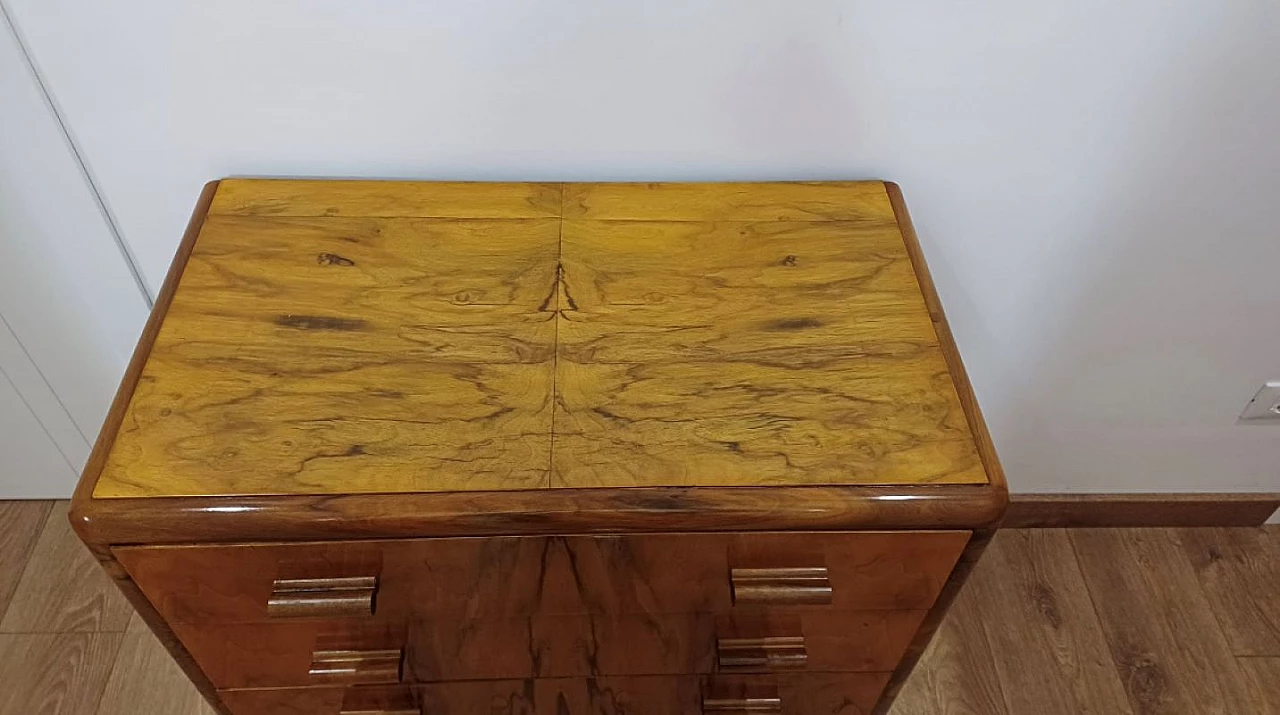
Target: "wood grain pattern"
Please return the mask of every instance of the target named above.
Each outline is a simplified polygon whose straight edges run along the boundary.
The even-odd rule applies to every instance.
[[[419,704],[420,699],[410,691],[407,693],[401,690],[391,689],[379,692],[363,688],[358,689],[352,688],[344,693],[339,715],[422,715],[423,710]]]
[[[718,642],[732,639],[747,641],[781,637],[798,637],[803,640],[805,659],[803,670],[814,672],[886,672],[896,667],[924,617],[925,611],[881,611],[843,612],[803,609],[792,612],[785,609],[770,609],[767,614],[727,616],[717,621]],[[772,665],[727,667],[722,660],[717,665],[720,671],[735,672],[742,670],[761,672],[779,670]],[[795,665],[789,665],[782,670],[791,670]]]
[[[1129,714],[1124,688],[1111,661],[1104,657],[1108,643],[1094,617],[1094,608],[1066,533],[1058,530],[1032,530],[1001,532],[981,563],[991,576],[971,583],[973,603],[990,647],[1010,713],[1042,713],[1046,715],[1076,715],[1080,713]]]
[[[190,682],[153,634],[144,627],[139,630],[131,630],[125,635],[97,710],[97,715],[139,715],[144,713],[159,715],[216,715],[214,711]]]
[[[996,655],[988,643],[979,611],[980,602],[974,594],[966,589],[959,594],[953,607],[934,635],[919,663],[885,712],[895,715],[1020,715],[1007,707],[995,662]]]
[[[374,494],[315,496],[99,499],[84,497],[73,502],[75,529],[87,543],[105,546],[124,543],[197,543],[427,537],[478,535],[644,532],[669,532],[674,524],[683,529],[711,531],[790,530],[965,529],[991,527],[999,522],[1007,499],[1004,487],[992,485],[938,485],[926,487],[890,487],[637,488],[517,491],[478,493],[459,492],[386,495]]]
[[[94,496],[101,497],[253,493],[470,490],[531,488],[546,484],[549,445],[553,307],[542,306],[551,296],[558,236],[557,221],[314,220],[211,217],[206,221],[143,373]]]
[[[27,564],[29,556],[36,543],[52,507],[52,503],[44,501],[0,501],[0,618],[2,618]]]
[[[0,633],[124,632],[128,624],[132,610],[107,576],[95,564],[92,556],[79,541],[67,521],[67,502],[55,502],[30,556],[29,561],[0,625]]]
[[[923,617],[924,611],[785,611],[754,615],[660,614],[541,615],[515,619],[418,618],[363,624],[340,621],[312,621],[283,624],[174,625],[180,639],[211,680],[220,688],[290,687],[318,684],[314,672],[316,649],[395,652],[404,648],[404,682],[623,675],[711,674],[720,670],[761,673],[776,670],[770,664],[726,666],[717,656],[717,645],[730,640],[758,641],[773,637],[799,637],[804,641],[807,658],[803,670],[814,672],[882,672],[894,668]]]
[[[706,682],[688,676],[718,668],[717,645],[740,643],[766,654],[735,666],[768,670],[801,660],[770,646],[802,638],[805,668],[875,670],[875,678],[811,677],[782,711],[866,712],[906,649],[911,663],[969,566],[948,579],[974,529],[997,522],[1006,500],[1002,474],[895,186],[878,182],[670,185],[451,184],[229,180],[207,188],[77,492],[73,523],[128,595],[145,601],[148,621],[201,688],[313,683],[317,672],[360,673],[374,650],[380,679],[403,647],[412,679],[592,676],[553,696],[557,711],[609,711],[594,695],[601,679],[680,674],[676,691],[701,693]],[[310,617],[267,627],[274,583],[377,577],[380,588],[368,627]],[[731,573],[794,574],[829,573],[822,599],[799,598],[789,578],[761,583],[801,611],[732,598]],[[911,533],[752,533],[773,524],[782,529],[890,527]],[[198,547],[179,544],[337,538],[357,541]],[[323,697],[316,708],[360,711]],[[674,525],[723,533],[669,533]]]
[[[1253,695],[1257,698],[1257,711],[1267,713],[1280,713],[1280,658],[1270,657],[1247,657],[1237,659],[1237,663],[1244,673],[1252,688]]]
[[[962,592],[963,588],[995,534],[994,530],[973,531],[941,591],[926,615],[921,625],[888,681],[881,699],[874,710],[872,715],[883,715],[890,711],[897,695],[930,643],[934,633],[939,628],[952,605]]]
[[[1079,556],[1083,574],[1135,715],[1259,712],[1248,682],[1237,664],[1178,541],[1176,532],[1161,529],[1139,530],[1076,530],[1069,535]]]
[[[1207,528],[1178,530],[1178,535],[1211,607],[1221,626],[1234,654],[1248,656],[1280,656],[1280,540],[1262,528],[1240,529]]]
[[[558,345],[553,486],[612,486],[833,483],[980,483],[986,480],[897,226],[888,210],[884,222],[854,221],[738,223],[564,221],[560,261],[564,267]]]
[[[994,659],[1017,662],[1023,649],[1019,639],[1009,638],[1012,649],[992,653],[983,630],[978,591],[989,591],[982,582],[1007,576],[1004,569],[986,568],[1000,560],[983,558],[939,629],[937,637],[894,705],[893,715],[1007,715]],[[167,715],[208,715],[196,698],[194,688],[171,669],[166,673],[162,661],[146,668],[124,667],[134,659],[125,657],[126,642],[114,667],[104,661],[99,670],[112,672],[112,683],[101,703],[113,709],[103,715],[161,712]],[[1272,658],[1259,657],[1211,658],[1195,664],[1193,672],[1182,671],[1181,678],[1194,683],[1221,677],[1215,673],[1238,668],[1252,684],[1240,683],[1249,702],[1248,715],[1280,711],[1265,691],[1280,680]],[[1180,571],[1154,563],[1144,567],[1156,588],[1175,594],[1182,592],[1187,563]],[[1072,687],[1060,680],[1070,676],[1057,669],[1041,673],[1039,679],[1028,674],[1019,681],[1027,688],[1043,689],[1046,695]],[[1191,553],[1185,535],[1201,531],[1165,530],[1156,535],[1162,540],[1171,540],[1172,554]],[[22,706],[21,715],[31,715],[27,703],[40,701],[41,692],[27,691],[25,681],[15,693],[3,692]],[[72,659],[53,666],[61,675],[40,682],[80,682],[71,667]],[[1064,630],[1097,629],[1097,618],[1082,613],[1083,623],[1063,618]],[[139,703],[138,709],[119,709],[123,701],[109,698],[110,691],[117,687]],[[1165,617],[1158,604],[1150,604],[1134,617],[1154,622]],[[1265,541],[1280,538],[1280,528],[1256,529],[1257,536]],[[1099,568],[1115,567],[1115,558],[1105,550],[1095,557],[1103,559]],[[12,667],[7,660],[0,668],[0,684],[8,685]],[[1217,573],[1226,589],[1236,572],[1224,569]],[[1110,661],[1110,653],[1104,643],[1100,652],[1091,653],[1093,660]],[[987,554],[1000,557],[1004,535],[998,537]],[[137,617],[130,624],[128,634],[146,633]],[[1122,540],[1145,532],[1128,530],[1114,530]],[[1221,562],[1231,562],[1235,546],[1226,545]],[[1217,620],[1212,612],[1196,619],[1199,624],[1212,624]],[[1116,702],[1104,713],[1124,712],[1125,702]],[[1237,585],[1241,591],[1253,588],[1246,577]],[[1211,597],[1203,600],[1209,609],[1221,608]],[[23,662],[36,651],[19,649]],[[1058,566],[1032,562],[1042,568],[1058,570]],[[57,568],[55,564],[41,563],[32,568]],[[1010,631],[1022,630],[1016,621],[1010,621]],[[1096,555],[1083,553],[1084,561],[1092,561]],[[957,624],[964,624],[964,634],[956,634]],[[172,707],[149,707],[149,703],[163,703]],[[1028,662],[1027,670],[1035,672],[1034,662]],[[192,703],[194,709],[184,710],[183,703]],[[302,710],[303,715],[314,715],[315,710]],[[1019,609],[1032,607],[1009,603]],[[103,651],[101,657],[109,660],[110,655]],[[149,658],[164,658],[155,652]],[[1032,692],[1022,696],[1033,700]]]
[[[65,633],[61,634],[0,634],[0,715],[81,715],[93,713],[102,694],[123,635],[95,633]]]
[[[230,715],[341,715],[345,687],[314,687],[309,688],[234,690],[219,691],[218,696],[225,705]]]
[[[424,685],[412,688],[409,696],[403,688],[356,688],[346,691],[329,688],[277,689],[223,691],[233,715],[338,715],[342,713],[428,713],[435,715],[627,715],[637,713],[648,715],[689,715],[701,712],[704,697],[727,699],[764,689],[778,694],[784,715],[865,715],[882,687],[887,674],[789,674],[764,676],[668,677],[624,677],[470,681]]]
[[[560,216],[561,188],[558,184],[333,180],[249,179],[224,179],[210,209],[212,215],[226,214],[280,216],[348,216],[468,218],[523,218],[556,217]]]
[[[731,639],[757,641],[781,634],[805,641],[805,664],[791,667],[812,672],[883,672],[895,666],[924,613],[920,611],[868,611],[860,612],[786,613],[752,617],[717,616],[712,614],[537,616],[527,620],[467,622],[460,628],[446,628],[438,621],[425,621],[410,639],[405,678],[414,682],[539,677],[708,674],[723,670],[760,672],[776,670],[768,663],[727,667],[718,657],[718,643]]]
[[[238,496],[232,505],[223,498],[93,499],[92,494],[177,287],[220,182],[210,182],[204,190],[87,465],[73,503],[74,526],[88,542],[103,547],[116,543],[308,539],[345,537],[572,532],[627,529],[648,531],[668,529],[671,523],[703,529],[800,528],[895,528],[930,527],[981,528],[998,522],[1006,500],[1004,480],[948,330],[896,186],[886,187],[964,408],[991,480],[990,485],[871,488],[855,486],[756,489],[714,488],[596,489],[589,491],[379,494],[263,497]]]
[[[163,321],[219,183],[213,180],[203,187],[169,270],[121,381],[74,493],[69,514],[71,525],[85,542],[92,554],[135,610],[137,616],[153,632],[200,693],[211,703],[218,715],[229,715],[228,711],[220,705],[214,687],[197,667],[154,607],[114,559],[108,541],[96,541],[93,536],[96,519],[91,508],[94,503],[92,495],[122,422],[133,391],[140,378],[152,345]]]
[[[219,185],[217,180],[205,184],[198,199],[143,329],[91,450],[80,479],[73,494],[70,513],[72,526],[99,559],[111,559],[106,550],[112,542],[94,540],[90,527],[95,500],[93,495],[103,476],[103,471],[122,427],[135,390],[139,383],[157,336],[162,326]]]
[[[867,221],[876,225],[893,220],[892,208],[885,202],[883,183],[874,181],[826,182],[738,183],[591,183],[564,185],[564,217],[621,220],[694,220],[790,221],[833,220]]]
[[[709,700],[731,700],[758,692],[761,687],[773,689],[785,715],[864,715],[877,697],[886,677],[882,674],[780,674],[768,676],[716,677],[711,679],[691,678],[605,678],[582,680],[533,680],[534,712],[561,715],[589,714],[616,715],[639,712],[660,715],[682,715],[704,711],[703,703]],[[431,700],[431,690],[424,690],[424,708],[429,708],[437,701]],[[463,710],[443,709],[438,712],[462,714]]]
[[[187,651],[217,688],[247,688],[321,685],[314,672],[318,652],[400,652],[405,646],[408,629],[403,622],[326,620],[315,619],[288,623],[216,624],[207,625],[175,623],[173,629]]]
[[[217,697],[215,688],[205,673],[200,669],[175,635],[170,624],[166,623],[159,613],[112,555],[108,548],[90,545],[90,551],[98,561],[103,570],[109,575],[120,592],[135,610],[134,617],[130,619],[127,634],[149,629],[175,663],[186,675],[190,682],[207,701],[217,715],[230,715]]]
[[[132,397],[104,464],[94,459],[86,473],[97,497],[379,493],[621,486],[985,483],[992,465],[970,432],[974,414],[940,338],[894,203],[881,182],[733,185],[478,185],[359,182],[229,181],[221,184],[161,319],[138,382],[123,385]],[[566,221],[554,200],[562,190],[574,217]],[[638,201],[636,211],[618,211],[618,202]]]
[[[129,547],[113,550],[123,567],[170,623],[259,623],[269,621],[267,606],[276,576],[282,568],[305,569],[307,578],[366,576],[375,562],[379,571],[378,616],[388,618],[457,616],[500,619],[540,614],[631,613],[727,613],[734,609],[729,576],[733,568],[824,565],[829,571],[832,610],[914,610],[930,608],[967,541],[969,532],[832,532],[684,534],[542,537],[506,537],[225,546]]]
[[[425,715],[432,712],[424,710],[420,704],[422,698],[406,686],[358,686],[345,688],[333,687],[287,688],[220,691],[220,695],[229,706],[231,715]],[[488,707],[500,707],[496,703],[479,705],[475,713],[491,712]],[[492,692],[500,692],[495,688]]]

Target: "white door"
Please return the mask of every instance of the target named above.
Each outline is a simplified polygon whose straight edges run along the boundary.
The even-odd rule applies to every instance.
[[[66,496],[74,486],[77,474],[87,455],[89,444],[43,379],[35,365],[27,358],[20,345],[4,323],[0,321],[0,498],[54,498]]]
[[[137,281],[72,146],[5,16],[0,13],[0,499],[69,496],[145,319],[148,302]]]
[[[20,396],[9,382],[0,379],[0,450],[4,451],[0,463],[0,492],[7,498],[44,498],[64,496],[69,486],[74,484],[76,473],[71,464],[67,461],[31,411],[27,409]]]

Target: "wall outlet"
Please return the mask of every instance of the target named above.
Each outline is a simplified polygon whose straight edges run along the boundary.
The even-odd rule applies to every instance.
[[[1240,415],[1237,423],[1269,423],[1280,424],[1280,381],[1268,381],[1258,392]]]

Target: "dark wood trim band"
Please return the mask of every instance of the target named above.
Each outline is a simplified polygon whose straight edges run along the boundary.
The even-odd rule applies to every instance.
[[[790,487],[563,489],[533,491],[342,495],[96,499],[77,502],[72,518],[77,531],[89,543],[118,545],[135,544],[438,537],[449,536],[686,531],[917,529],[979,529],[995,526],[1004,514],[1006,493],[989,485],[924,487]]]
[[[1280,493],[1160,493],[1094,494],[1033,494],[1013,495],[1002,526],[1006,528],[1118,527],[1241,527],[1262,525],[1280,508]]]

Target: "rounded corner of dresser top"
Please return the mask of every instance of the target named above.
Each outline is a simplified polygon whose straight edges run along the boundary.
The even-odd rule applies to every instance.
[[[90,545],[102,543],[97,534],[97,520],[98,516],[97,501],[90,492],[86,494],[77,492],[70,501],[67,516],[68,521],[72,529],[83,542]]]

